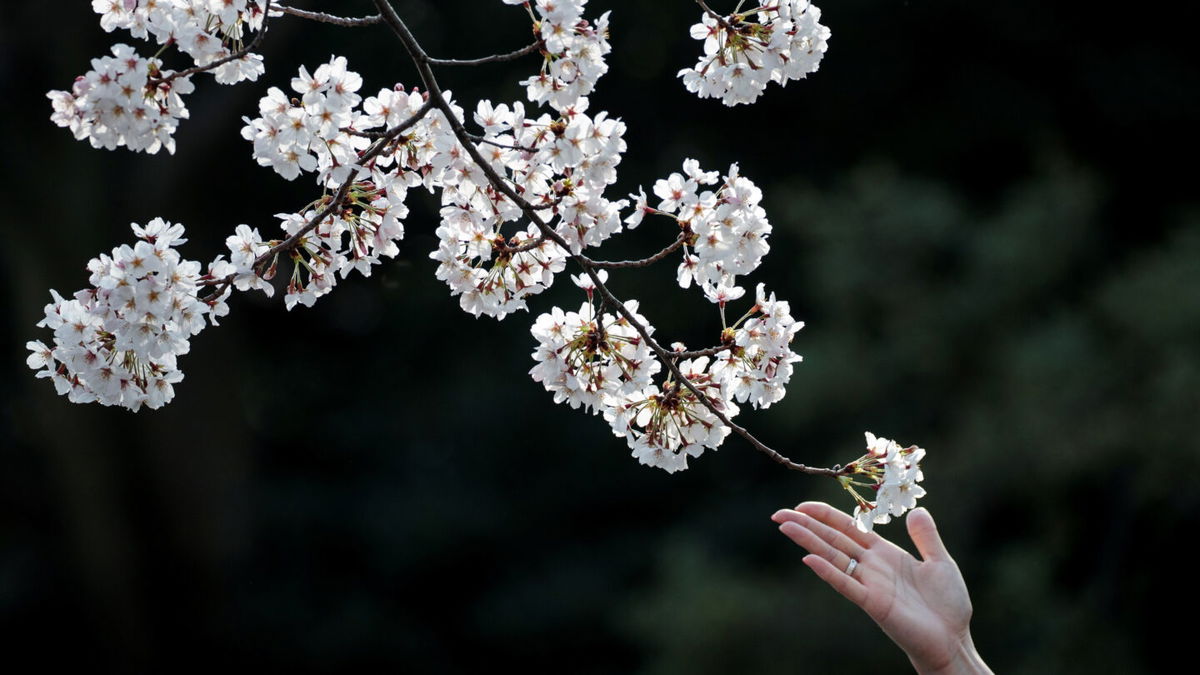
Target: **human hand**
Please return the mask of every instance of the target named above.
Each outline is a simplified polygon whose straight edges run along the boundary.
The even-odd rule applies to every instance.
[[[777,511],[771,518],[792,541],[809,551],[802,561],[835,590],[864,610],[907,655],[919,673],[991,673],[974,648],[969,629],[972,607],[963,577],[941,541],[931,514],[924,508],[913,509],[906,518],[908,532],[923,560],[918,560],[903,549],[872,532],[859,532],[850,516],[823,502],[806,502],[795,508]],[[846,574],[852,558],[857,561],[852,573]]]

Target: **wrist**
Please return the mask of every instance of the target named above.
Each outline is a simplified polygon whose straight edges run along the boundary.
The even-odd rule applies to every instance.
[[[957,644],[947,660],[943,662],[922,662],[910,656],[910,660],[915,670],[922,675],[991,675],[992,672],[979,655],[974,645],[971,635],[968,631]]]

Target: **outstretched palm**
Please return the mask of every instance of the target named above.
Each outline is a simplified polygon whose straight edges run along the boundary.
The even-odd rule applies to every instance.
[[[851,517],[824,503],[806,502],[793,509],[780,510],[772,517],[785,535],[810,552],[803,560],[814,572],[841,594],[864,610],[908,655],[917,669],[925,673],[951,669],[964,653],[973,653],[969,629],[972,608],[964,581],[955,563],[943,546],[932,518],[925,509],[915,509],[907,518],[908,530],[922,558],[918,560],[901,548],[876,534],[858,531]],[[858,561],[851,572],[847,573],[852,559]]]

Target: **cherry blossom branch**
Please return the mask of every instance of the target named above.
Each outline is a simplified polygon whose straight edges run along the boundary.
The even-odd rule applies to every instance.
[[[425,82],[423,99],[397,88],[367,99],[363,110],[418,110],[394,129],[355,112],[362,77],[346,69],[345,57],[333,57],[312,76],[302,68],[296,92],[320,97],[321,105],[285,102],[275,88],[260,103],[264,118],[247,122],[242,135],[255,141],[255,157],[288,179],[316,168],[322,196],[283,218],[285,238],[263,242],[258,230],[242,224],[225,242],[232,254],[214,259],[205,274],[175,251],[185,228],[158,218],[132,228],[140,241],[90,261],[92,289],[47,306],[41,325],[55,329],[54,348],[32,341],[27,363],[74,401],[156,408],[170,401],[180,377],[174,356],[189,351],[188,337],[227,313],[232,286],[270,291],[281,252],[293,261],[286,306],[311,305],[352,268],[369,275],[370,266],[396,254],[407,209],[402,199],[415,184],[446,189],[445,198],[474,222],[481,198],[501,223],[526,219],[534,224],[506,239],[498,225],[488,237],[475,230],[456,231],[458,210],[444,216],[439,272],[467,312],[498,317],[524,307],[522,296],[545,290],[568,257],[584,271],[571,279],[588,293],[578,314],[559,309],[539,317],[532,330],[540,343],[533,380],[608,420],[643,462],[677,472],[704,446],[715,448],[733,431],[773,461],[797,472],[834,477],[856,498],[855,523],[864,532],[911,507],[924,490],[916,486],[923,449],[866,434],[868,453],[843,467],[819,468],[793,462],[732,421],[739,400],[765,407],[781,398],[797,357],[787,345],[802,324],[791,318],[787,305],[759,292],[757,305],[730,326],[726,323],[724,299],[744,293],[719,261],[691,255],[692,226],[638,198],[630,228],[651,212],[672,217],[682,226],[675,241],[647,258],[620,261],[592,260],[583,249],[621,230],[620,211],[628,201],[611,202],[602,195],[625,148],[620,121],[594,125],[590,131],[604,148],[590,153],[570,128],[571,103],[591,91],[602,69],[587,77],[584,61],[609,53],[607,12],[591,29],[579,2],[564,2],[562,21],[554,0],[538,0],[539,20],[526,0],[505,0],[509,4],[524,4],[540,34],[551,21],[564,46],[550,50],[542,40],[512,52],[465,60],[431,58],[387,0],[374,0],[378,15],[350,18],[274,5],[271,0],[225,0],[225,8],[181,12],[172,4],[103,1],[101,26],[151,34],[164,48],[195,33],[222,57],[207,64],[189,48],[195,67],[176,72],[160,70],[159,53],[147,59],[118,44],[70,91],[52,91],[53,121],[98,146],[174,152],[172,133],[187,111],[170,81],[214,69],[220,82],[254,79],[263,69],[258,49],[272,17],[286,15],[350,28],[385,23],[397,36]],[[814,5],[806,30],[778,28],[798,10],[777,0],[723,17],[698,0],[705,14],[691,33],[707,47],[695,68],[681,71],[687,90],[731,105],[754,102],[768,80],[782,83],[815,71],[829,35]],[[529,101],[550,104],[560,117],[548,129],[577,148],[550,162],[536,147],[520,147],[522,114],[481,100],[478,116],[490,110],[486,129],[513,128],[512,146],[466,132],[462,112],[439,87],[433,66],[474,66],[513,60],[534,53],[584,75],[574,80],[544,73],[527,81]],[[720,344],[703,349],[664,348],[634,301],[621,302],[606,284],[609,269],[648,267],[683,249],[682,282],[692,278],[721,306]],[[734,195],[716,199],[748,210],[748,226],[737,236],[764,236],[770,229],[758,205],[761,192],[732,165],[724,181]],[[89,95],[93,76],[109,82],[130,72],[145,82],[144,100],[132,101],[134,111],[106,108],[105,90]],[[135,280],[168,295],[169,316],[151,317],[105,289]],[[665,182],[677,207],[686,193],[717,182],[718,172],[705,172],[691,159],[685,161],[686,187],[677,173],[654,186],[659,195]],[[602,201],[604,226],[591,229],[557,207],[574,196]],[[81,340],[62,338],[57,328],[84,312],[99,326],[140,322],[136,337],[76,324]],[[334,147],[326,122],[362,118],[369,132],[343,126],[338,132],[368,139]],[[110,112],[133,121],[161,112],[165,121],[148,131],[124,122],[113,124]],[[547,161],[562,180],[524,184],[519,177],[539,178]],[[437,109],[421,144],[407,131]],[[477,245],[490,245],[497,261],[490,270],[470,262],[488,257]],[[769,79],[737,80],[746,68],[771,70]],[[592,377],[580,386],[561,377],[581,370]],[[703,227],[715,226],[707,211],[708,204],[695,210]],[[574,168],[602,169],[576,184]],[[765,36],[786,35],[786,45],[766,44]],[[467,247],[467,254],[456,253],[444,233]],[[808,50],[804,63],[787,58],[795,49]],[[764,252],[755,249],[746,271],[758,266]],[[530,146],[541,146],[547,131],[534,131]],[[523,161],[485,145],[522,152]],[[873,502],[852,486],[871,486]],[[750,58],[769,51],[774,64]],[[592,153],[608,164],[584,165]],[[297,125],[295,135],[278,134],[288,124]],[[451,170],[461,178],[452,194]],[[320,116],[320,131],[306,126]],[[447,268],[465,273],[451,280]]]
[[[374,15],[363,17],[342,17],[320,12],[304,10],[290,7],[278,6],[275,10],[285,14],[320,22],[346,27],[359,27],[379,24],[383,18],[379,15]]]
[[[337,209],[343,206],[350,189],[357,177],[353,171],[340,186],[330,201],[302,227],[293,234],[258,256],[251,266],[254,273],[266,279],[263,269],[281,253],[287,252],[297,247],[304,236],[308,234]],[[359,158],[358,162],[364,165],[378,156],[393,141],[402,133],[422,120],[435,105],[428,99],[413,115],[403,122],[383,133]],[[204,302],[209,302],[221,296],[239,275],[231,274],[221,278],[202,280],[199,286],[218,286],[215,290],[198,299]]]
[[[517,193],[486,160],[445,99],[431,67],[432,62],[388,0],[373,0],[387,24],[401,41],[421,76],[431,103],[443,112],[453,133],[487,178],[494,189],[513,201],[542,232],[544,236],[559,246],[582,267],[583,271],[590,277],[601,297],[623,316],[671,373],[675,380],[685,387],[712,413],[725,425],[748,441],[752,446],[772,459],[790,469],[810,474],[835,477],[847,473],[842,467],[826,468],[810,467],[793,461],[764,444],[743,427],[732,422],[716,404],[683,375],[671,354],[658,343],[633,312],[620,302],[600,278],[596,264],[584,255],[571,253],[570,245],[540,215],[535,207]]]
[[[662,260],[677,250],[686,243],[690,235],[686,231],[680,233],[673,243],[653,255],[643,259],[619,261],[599,261],[588,258],[588,264],[596,268],[611,269],[636,268],[645,267]]]
[[[252,266],[253,271],[260,276],[265,276],[259,271],[264,267],[280,253],[288,252],[296,248],[305,235],[317,227],[326,218],[342,206],[356,177],[353,173],[343,182],[331,200],[302,227],[289,237],[272,247],[256,258]]]
[[[636,331],[646,340],[647,344],[679,383],[683,385],[711,412],[725,425],[748,441],[752,446],[772,459],[790,469],[810,474],[834,477],[846,474],[846,470],[839,466],[828,468],[811,467],[793,461],[763,443],[743,427],[733,422],[681,372],[675,360],[670,358],[670,354],[651,336],[649,332],[638,320],[635,314],[627,309],[612,293],[598,276],[594,268],[583,264],[585,271],[596,285],[596,290],[619,311]]]
[[[196,66],[180,71],[174,72],[162,78],[151,78],[147,80],[147,87],[157,87],[181,77],[188,77],[192,75],[212,70],[225,64],[243,58],[257,47],[267,32],[268,20],[273,0],[265,0],[263,23],[251,42],[238,51],[227,56],[202,66]]]
[[[262,254],[255,260],[253,267],[256,272],[277,254],[294,249],[303,237],[317,227],[322,221],[343,204],[351,186],[357,177],[353,171],[339,188],[334,197],[323,209],[294,234]],[[404,131],[418,123],[435,106],[431,96],[412,116],[383,135],[359,157],[358,163],[363,166],[382,153],[385,148]]]
[[[533,43],[517,50],[511,52],[473,59],[462,60],[452,59],[440,59],[424,56],[424,60],[433,66],[474,66],[515,60],[539,50],[543,44],[540,39]]]

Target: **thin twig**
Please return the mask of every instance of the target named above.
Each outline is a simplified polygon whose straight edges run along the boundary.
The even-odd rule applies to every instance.
[[[793,470],[816,475],[839,476],[845,472],[839,468],[818,468],[796,463],[764,444],[743,427],[734,423],[680,371],[671,354],[655,341],[633,312],[617,299],[599,277],[597,268],[587,257],[572,253],[569,244],[542,219],[533,205],[516,193],[484,158],[444,97],[430,66],[430,60],[388,0],[373,0],[385,21],[401,41],[420,73],[431,102],[443,111],[452,131],[495,189],[516,203],[546,237],[561,247],[579,264],[592,280],[603,299],[612,305],[638,333],[679,383],[683,385],[711,412],[723,423],[773,460]]]
[[[595,267],[607,269],[636,268],[645,267],[662,260],[681,247],[688,239],[690,235],[686,232],[681,232],[674,242],[653,255],[643,259],[619,261],[601,261],[588,259],[589,264]]]
[[[512,52],[473,59],[462,60],[454,59],[441,59],[423,56],[424,61],[434,66],[473,66],[510,61],[514,60],[537,51],[542,47],[542,41],[538,40],[531,44]]]
[[[302,238],[318,226],[322,221],[336,210],[341,207],[356,177],[352,172],[342,184],[327,205],[318,212],[302,227],[289,237],[260,255],[252,264],[252,268],[259,277],[264,275],[259,271],[268,265],[279,253],[290,251],[298,246]]]
[[[714,18],[724,28],[729,31],[734,31],[735,29],[726,19],[726,18],[711,9],[704,0],[696,0],[697,4],[708,14]]]
[[[387,134],[387,131],[380,130],[378,131],[361,131],[348,127],[343,127],[338,130],[340,131],[355,136],[372,139],[377,139],[381,138]]]
[[[500,245],[496,247],[499,252],[510,255],[525,252],[536,249],[542,246],[547,239],[544,235],[525,243],[514,247],[504,245]]]
[[[242,49],[218,60],[202,66],[197,66],[180,71],[174,72],[162,78],[152,78],[147,81],[146,87],[157,87],[181,77],[186,77],[211,70],[233,61],[241,59],[254,50],[261,41],[267,32],[269,15],[271,11],[272,0],[266,0],[264,7],[264,13],[262,25],[252,41]]]
[[[503,144],[488,139],[482,135],[468,134],[469,138],[477,143],[484,143],[498,148],[514,150],[532,153],[536,153],[537,149],[535,148],[522,146]]]
[[[360,27],[374,25],[380,23],[383,18],[379,15],[374,15],[363,17],[342,17],[320,12],[311,11],[288,7],[278,6],[275,10],[289,15],[344,27]]]
[[[539,210],[552,209],[560,205],[569,194],[570,193],[564,192],[548,202],[544,202],[537,204],[531,204],[532,208]]]
[[[704,349],[675,352],[671,352],[673,357],[681,360],[692,359],[707,356],[713,356],[722,352],[733,349],[734,345],[720,345]]]
[[[236,278],[237,274],[230,274],[222,278],[207,279],[199,282],[199,286],[217,286],[219,287],[204,296],[197,296],[198,300],[207,304],[213,303],[227,291]]]
[[[605,311],[609,308],[607,298],[602,296],[599,308],[594,312],[595,323],[599,333],[599,337],[602,342],[608,342],[608,334],[604,324]],[[589,305],[592,300],[592,292],[588,291]]]

